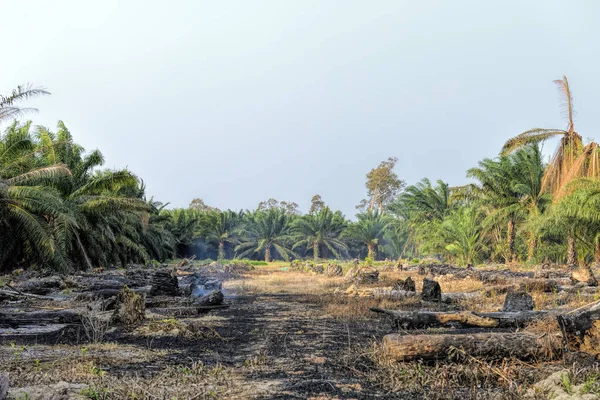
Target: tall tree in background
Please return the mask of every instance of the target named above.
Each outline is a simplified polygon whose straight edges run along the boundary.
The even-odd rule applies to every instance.
[[[360,209],[377,210],[379,214],[383,214],[386,207],[395,200],[405,184],[393,170],[398,160],[396,157],[391,157],[386,160],[381,162],[378,166],[370,171],[366,176],[367,179],[365,184],[369,198],[364,200],[356,207]]]
[[[256,211],[280,210],[287,214],[292,216],[300,214],[299,207],[297,203],[293,202],[279,201],[270,197],[267,201],[263,201],[258,204]]]
[[[190,209],[196,210],[201,212],[218,211],[218,208],[213,207],[206,205],[204,201],[200,198],[196,198],[191,201],[191,202],[189,206]]]
[[[309,210],[309,214],[312,214],[317,213],[324,209],[326,207],[325,204],[320,195],[316,194],[311,199],[311,205]]]

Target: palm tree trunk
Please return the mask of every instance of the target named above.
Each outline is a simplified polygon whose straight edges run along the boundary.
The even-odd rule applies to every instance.
[[[266,262],[270,262],[271,260],[270,247],[272,246],[269,244],[266,245],[265,254],[265,260]]]
[[[575,244],[575,239],[571,234],[568,238],[568,249],[567,264],[571,265],[575,265],[577,262],[577,256]]]
[[[319,241],[317,240],[316,239],[313,243],[313,250],[314,260],[316,261],[318,260],[320,256],[319,247]]]
[[[532,261],[537,247],[537,237],[533,236],[530,239],[528,249],[528,261]]]
[[[511,262],[513,261],[514,249],[514,241],[515,235],[514,222],[513,220],[509,220],[507,228],[507,249],[508,253],[506,262]]]
[[[221,260],[225,259],[225,257],[224,242],[222,241],[219,242],[218,259]]]
[[[373,261],[375,261],[376,254],[375,245],[372,243],[367,243],[368,253],[368,258],[369,258]]]

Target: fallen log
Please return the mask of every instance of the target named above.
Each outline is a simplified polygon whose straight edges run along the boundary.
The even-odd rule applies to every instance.
[[[490,359],[498,359],[512,357],[525,360],[530,359],[551,359],[560,354],[561,348],[560,338],[554,335],[544,335],[540,336],[529,333],[494,333],[414,335],[389,334],[383,337],[383,350],[392,358],[401,361],[409,361],[419,359],[428,360],[459,359],[466,354],[472,357]]]
[[[48,296],[39,295],[27,293],[19,292],[11,290],[0,290],[0,300],[10,299],[29,298],[48,300],[56,300],[56,298]]]
[[[370,308],[371,311],[388,315],[392,317],[397,325],[404,329],[416,329],[452,325],[460,325],[468,327],[493,328],[515,328],[522,327],[533,320],[541,318],[548,315],[548,311],[506,312],[475,313],[470,311],[450,312],[418,311],[401,311],[375,308]]]
[[[595,302],[567,313],[557,316],[557,320],[562,332],[564,343],[569,350],[576,351],[582,351],[597,357],[600,355],[600,302]]]
[[[213,306],[222,304],[224,300],[224,296],[222,292],[217,290],[205,296],[199,298],[194,301],[194,303],[197,307],[208,306]]]
[[[35,342],[51,342],[56,340],[62,336],[65,331],[69,326],[69,324],[51,324],[49,325],[30,325],[22,327],[12,328],[0,328],[0,343],[6,343],[14,341],[19,342],[25,341],[28,342],[34,341]]]
[[[3,310],[0,314],[0,327],[15,327],[29,325],[56,324],[67,324],[80,323],[82,313],[78,310],[66,309],[68,310],[57,310],[25,312],[20,312],[17,310]]]

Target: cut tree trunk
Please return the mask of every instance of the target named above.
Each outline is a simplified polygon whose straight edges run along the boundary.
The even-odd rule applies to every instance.
[[[150,291],[150,295],[160,295],[179,296],[179,289],[177,277],[173,273],[169,271],[158,271],[153,275],[152,282],[152,287]]]
[[[575,238],[573,236],[569,236],[568,239],[568,251],[567,264],[572,265],[576,265],[577,261],[576,246]]]
[[[513,261],[514,247],[515,229],[514,231],[514,221],[510,220],[508,221],[507,230],[507,245],[508,253],[507,257],[506,262],[509,263]]]
[[[596,302],[556,317],[562,332],[565,344],[569,350],[586,352],[597,357],[600,355],[600,302]]]
[[[224,296],[222,292],[217,290],[205,296],[199,298],[194,301],[195,306],[213,306],[220,305],[222,304],[224,300]]]
[[[413,335],[407,335],[391,334],[384,336],[383,343],[384,351],[392,358],[401,361],[409,361],[417,359],[431,360],[442,359],[461,359],[465,354],[472,357],[490,359],[497,359],[513,357],[520,359],[550,359],[555,357],[560,353],[561,347],[560,338],[554,335],[544,335],[540,336],[528,333],[501,333],[496,332],[492,333]]]
[[[406,329],[416,329],[452,325],[459,325],[467,327],[494,328],[517,328],[525,325],[535,319],[541,318],[548,315],[548,311],[515,312],[506,312],[474,313],[469,311],[453,312],[411,311],[401,311],[376,308],[370,308],[371,311],[388,315],[392,317],[399,327]]]

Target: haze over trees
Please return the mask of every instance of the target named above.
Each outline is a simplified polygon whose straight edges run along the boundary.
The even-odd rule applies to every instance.
[[[426,178],[407,186],[396,171],[397,158],[390,157],[365,174],[366,197],[359,205],[360,212],[352,219],[329,207],[319,194],[314,195],[306,215],[294,201],[281,201],[271,198],[259,203],[255,210],[222,210],[196,197],[187,208],[169,209],[168,204],[146,197],[144,182],[129,169],[105,170],[100,150],[87,151],[78,145],[66,124],[59,122],[55,130],[14,119],[34,109],[20,107],[26,100],[49,93],[45,89],[28,86],[20,87],[0,99],[0,119],[3,128],[0,137],[0,270],[28,267],[46,268],[60,271],[132,264],[149,264],[175,258],[193,256],[216,259],[248,258],[269,261],[280,259],[309,258],[315,260],[333,258],[409,259],[429,257],[464,265],[488,262],[551,262],[581,264],[600,260],[600,150],[596,142],[585,143],[575,129],[573,99],[567,77],[556,81],[565,117],[565,129],[534,128],[508,139],[497,157],[483,159],[465,173],[472,183],[460,186]],[[539,145],[554,136],[561,140],[548,164],[544,161]]]

